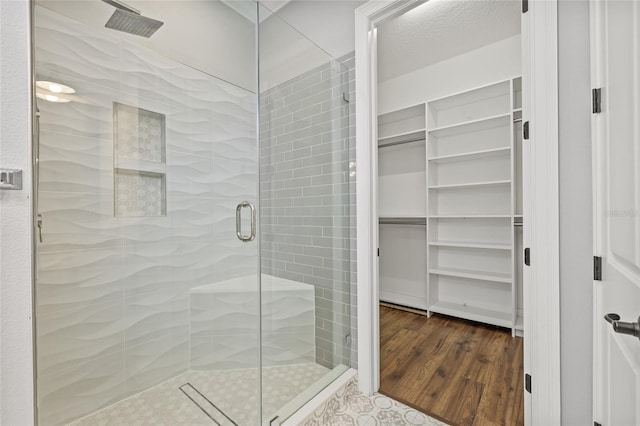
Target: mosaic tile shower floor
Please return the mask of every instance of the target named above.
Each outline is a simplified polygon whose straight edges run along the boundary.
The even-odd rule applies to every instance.
[[[207,371],[189,371],[173,378],[143,392],[105,408],[70,424],[74,426],[100,426],[195,425],[211,425],[215,424],[210,418],[179,390],[180,386],[189,383],[239,425],[258,425],[259,394],[257,369],[243,369],[241,370]],[[273,413],[330,371],[321,365],[311,363],[274,367],[263,368],[263,378],[265,413]]]
[[[179,386],[190,383],[240,426],[258,424],[258,377],[255,369],[220,371],[189,371],[134,396],[107,407],[93,414],[73,422],[68,426],[119,426],[176,425],[195,426],[215,424],[207,415],[179,390]],[[356,426],[411,425],[445,426],[447,425],[385,396],[378,394],[367,396],[359,392],[355,381],[351,381],[304,422],[304,426]],[[265,391],[265,412],[272,413],[312,384],[323,377],[330,370],[317,364],[300,364],[280,367],[268,367],[263,369],[263,384]]]

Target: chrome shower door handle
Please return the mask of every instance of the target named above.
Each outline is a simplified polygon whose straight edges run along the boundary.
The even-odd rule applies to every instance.
[[[250,242],[254,240],[256,235],[256,210],[253,204],[247,201],[244,201],[237,205],[236,212],[236,234],[239,240],[243,242]],[[242,230],[242,211],[245,207],[249,207],[251,212],[251,230],[250,235],[243,235]]]
[[[36,222],[38,230],[38,239],[41,244],[43,241],[43,236],[42,232],[43,228],[43,219],[41,214],[37,214],[37,220]]]

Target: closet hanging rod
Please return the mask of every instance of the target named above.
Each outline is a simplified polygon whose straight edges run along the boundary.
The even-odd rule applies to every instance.
[[[416,217],[410,218],[412,217],[402,218],[393,218],[388,217],[384,218],[379,218],[379,224],[391,224],[414,225],[419,225],[423,226],[426,225],[426,218]]]
[[[523,223],[521,222],[516,222],[515,221],[514,226],[517,226],[522,227],[523,225]]]
[[[521,122],[522,122],[522,118],[517,118],[519,119],[514,119],[513,121],[514,123]]]
[[[419,137],[421,138],[417,138],[411,139],[398,141],[380,144],[379,143],[378,148],[381,148],[394,146],[404,144],[412,143],[417,142],[424,141],[427,139],[424,137]]]

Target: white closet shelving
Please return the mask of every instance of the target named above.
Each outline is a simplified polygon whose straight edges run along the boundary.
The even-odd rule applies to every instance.
[[[379,117],[380,296],[381,300],[439,313],[511,328],[515,334],[522,331],[522,270],[521,266],[522,222],[521,169],[521,81],[518,77],[433,100]],[[403,274],[410,277],[411,285],[397,285]],[[412,218],[413,223],[405,222],[401,218]],[[424,162],[417,160],[422,153]],[[424,240],[424,249],[418,246]]]

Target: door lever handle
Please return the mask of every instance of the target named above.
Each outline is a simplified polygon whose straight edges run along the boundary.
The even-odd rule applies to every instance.
[[[620,321],[620,315],[614,313],[610,313],[604,316],[606,321],[612,324],[613,330],[617,333],[631,335],[636,337],[640,339],[640,316],[637,322],[626,322]]]

